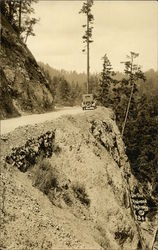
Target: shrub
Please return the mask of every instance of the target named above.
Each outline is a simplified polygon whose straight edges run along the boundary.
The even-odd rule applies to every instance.
[[[124,244],[124,243],[127,239],[129,237],[128,233],[122,230],[123,231],[119,231],[115,232],[115,239],[118,240],[120,245]]]
[[[69,206],[72,206],[73,204],[73,203],[71,195],[67,192],[66,191],[63,195],[63,199],[65,203]]]
[[[72,188],[75,194],[77,199],[79,199],[82,204],[88,206],[90,205],[90,200],[86,192],[85,187],[81,184],[77,183],[73,185],[72,184]]]
[[[55,189],[58,185],[57,177],[57,173],[55,169],[54,169],[49,161],[49,160],[44,159],[46,160],[40,160],[33,170],[34,174],[33,175],[34,182],[34,186],[38,187],[40,191],[41,191],[47,195],[49,193],[50,189]]]

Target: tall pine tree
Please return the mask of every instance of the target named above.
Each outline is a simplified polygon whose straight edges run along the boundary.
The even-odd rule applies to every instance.
[[[84,2],[82,7],[79,13],[81,13],[85,14],[87,19],[87,23],[83,25],[83,28],[86,28],[85,33],[82,38],[83,38],[83,43],[86,43],[86,48],[85,48],[81,51],[85,52],[86,50],[87,54],[87,93],[89,93],[89,84],[90,68],[90,52],[89,54],[90,47],[90,43],[92,43],[93,42],[92,37],[93,22],[94,18],[93,14],[91,13],[91,9],[93,4],[93,0],[86,0],[88,1]]]
[[[130,93],[128,102],[126,111],[124,120],[122,126],[122,134],[123,136],[124,132],[128,116],[130,107],[132,101],[134,101],[133,94],[136,90],[137,92],[137,82],[140,78],[141,79],[145,81],[145,77],[143,72],[141,71],[141,67],[134,63],[134,59],[138,57],[139,55],[139,54],[134,52],[130,52],[130,56],[127,56],[128,60],[128,61],[123,62],[125,66],[125,70],[124,71],[125,73],[128,77],[128,79],[124,79],[125,85],[126,83],[129,87],[130,85]]]

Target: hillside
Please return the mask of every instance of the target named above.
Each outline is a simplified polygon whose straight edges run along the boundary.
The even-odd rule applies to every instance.
[[[63,76],[71,85],[78,83],[80,87],[85,88],[85,86],[87,78],[86,73],[82,72],[84,73],[79,73],[75,71],[68,71],[61,69],[63,70],[58,70],[52,67],[48,64],[46,64],[42,62],[38,62],[39,66],[45,70],[48,71],[51,78],[52,80],[54,76],[55,77],[59,77]]]
[[[2,217],[1,229],[0,248],[16,250],[25,249],[34,250],[47,249],[140,249],[140,243],[144,249],[151,249],[155,235],[158,219],[155,214],[151,216],[149,206],[144,206],[148,212],[145,217],[143,216],[138,221],[137,210],[133,210],[134,206],[131,201],[133,198],[133,204],[142,202],[146,202],[141,186],[134,177],[131,172],[121,137],[115,122],[115,117],[111,110],[104,108],[98,108],[97,110],[84,112],[76,115],[66,115],[54,120],[32,126],[20,127],[16,129],[11,133],[6,134],[1,137],[2,152],[1,187],[1,219]]]
[[[18,35],[12,27],[8,22],[6,18],[1,13],[1,23],[2,27],[1,32],[1,49],[0,53],[1,61],[0,72],[1,76],[0,97],[0,118],[3,119],[10,117],[16,116],[27,113],[37,113],[53,109],[53,98],[49,90],[48,83],[41,71],[35,59],[24,43],[19,39]]]
[[[87,79],[86,75],[83,71],[83,73],[79,73],[75,71],[58,70],[52,67],[48,64],[46,64],[42,62],[38,62],[39,66],[43,69],[48,72],[52,80],[53,80],[54,77],[59,77],[63,76],[71,85],[78,83],[77,84],[84,90]],[[146,71],[145,72],[146,81],[145,83],[140,81],[138,84],[139,89],[140,93],[145,93],[150,94],[151,90],[153,91],[158,90],[158,83],[157,85],[158,79],[158,71],[153,70],[155,69],[150,69]],[[119,81],[121,81],[124,77],[125,79],[125,74],[121,72],[117,71],[116,70],[116,74],[114,78],[115,79]],[[98,73],[96,74],[92,73],[91,76],[93,78],[98,81],[97,82],[95,83],[99,83],[98,80],[101,78],[100,74]],[[101,71],[103,69],[100,69],[100,73]]]

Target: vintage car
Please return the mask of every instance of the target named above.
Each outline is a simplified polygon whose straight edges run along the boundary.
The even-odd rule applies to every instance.
[[[82,108],[83,110],[90,109],[95,109],[96,107],[96,101],[94,99],[93,94],[84,94],[82,97]]]

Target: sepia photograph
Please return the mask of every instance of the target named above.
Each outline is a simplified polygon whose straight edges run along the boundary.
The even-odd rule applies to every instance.
[[[158,0],[152,0],[47,0],[0,0],[0,159],[0,250],[158,250]]]

